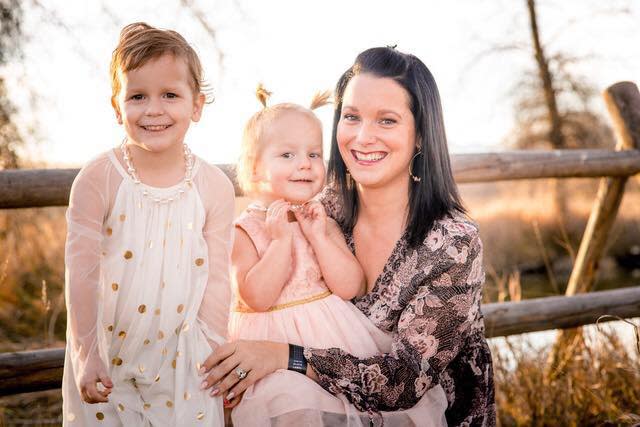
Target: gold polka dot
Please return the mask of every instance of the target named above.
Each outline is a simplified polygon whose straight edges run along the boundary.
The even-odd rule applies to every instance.
[[[164,338],[164,332],[160,330],[157,335],[158,339],[160,340]]]
[[[145,339],[143,343],[144,345],[148,345],[150,342],[150,340],[149,339]]]
[[[166,406],[170,408],[173,407],[173,402],[169,400],[166,401]]]
[[[112,332],[114,328],[113,325],[109,325],[107,329],[109,332]]]
[[[167,355],[168,351],[166,347],[162,350],[162,355],[165,356]]]
[[[198,413],[196,417],[198,420],[202,420],[203,419],[205,415],[202,411]]]
[[[111,286],[113,291],[118,291],[119,286],[118,283],[113,282]]]
[[[126,218],[126,215],[125,214],[121,214],[119,217],[119,220],[122,222],[124,222]]]
[[[181,351],[177,351],[176,353],[176,357],[178,357],[182,355]]]
[[[196,363],[196,369],[199,371],[201,369],[201,365],[198,361],[198,363]]]
[[[175,334],[178,335],[179,335],[180,330],[180,326],[179,326],[175,328]]]
[[[119,411],[122,412],[125,410],[124,405],[120,403],[119,402],[118,406],[117,406]]]
[[[140,364],[138,367],[139,371],[141,374],[144,373],[145,369],[144,365]]]
[[[188,400],[192,397],[191,396],[189,392],[184,392],[184,400]]]
[[[188,331],[189,329],[189,324],[187,323],[185,323],[183,327],[183,331]]]
[[[127,260],[132,258],[133,256],[133,255],[132,251],[128,250],[124,253],[124,258],[127,259]]]
[[[149,241],[148,246],[150,249],[153,248],[153,242],[151,241]]]
[[[143,406],[144,409],[146,410],[150,409],[151,405],[150,403],[145,403]]]
[[[161,288],[164,289],[166,285],[164,281],[161,283]]]
[[[138,205],[138,206],[141,210],[142,206],[142,202],[139,202]]]
[[[195,265],[198,266],[202,266],[204,263],[204,259],[202,258],[197,258],[195,261]]]
[[[193,228],[193,223],[191,222],[190,221],[187,225],[187,229],[192,230]]]
[[[117,357],[116,357],[112,359],[112,364],[118,366],[122,365],[123,362],[121,358]]]
[[[67,418],[69,422],[71,422],[75,420],[76,418],[75,414],[71,412],[69,412]]]
[[[96,418],[101,421],[104,420],[104,414],[101,412],[97,412],[96,414]]]
[[[176,369],[176,362],[175,358],[172,362],[172,368],[175,369]]]
[[[141,315],[142,314],[146,312],[146,305],[142,304],[138,307],[138,311]]]
[[[123,340],[126,336],[126,332],[124,331],[120,331],[118,335],[118,337],[123,338]]]
[[[160,380],[160,376],[158,375],[157,375],[154,380],[156,382],[158,382]]]
[[[112,227],[111,229],[110,227],[106,229],[106,232],[107,236],[111,236],[113,232]]]
[[[159,309],[161,308],[157,308],[154,310],[154,314],[156,315],[160,315],[161,310]]]
[[[172,224],[170,220],[167,220],[166,223],[166,227],[167,229],[171,227]]]
[[[177,309],[177,313],[182,313],[183,309],[184,309],[184,305],[183,304],[179,304],[181,305],[178,305]]]

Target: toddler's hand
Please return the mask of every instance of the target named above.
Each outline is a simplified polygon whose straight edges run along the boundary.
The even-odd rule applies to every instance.
[[[112,390],[113,384],[109,376],[105,366],[99,356],[95,355],[89,357],[80,369],[78,383],[77,383],[82,399],[86,402],[91,404],[108,402],[108,397]],[[99,389],[97,383],[101,383],[103,387]]]
[[[327,216],[323,205],[319,202],[315,201],[310,201],[301,209],[296,211],[295,215],[305,236],[310,241],[317,238],[321,238],[327,235]]]
[[[290,204],[281,199],[272,203],[269,207],[266,213],[266,228],[272,240],[277,240],[289,237],[291,236],[291,230],[288,224],[288,213],[290,206]]]

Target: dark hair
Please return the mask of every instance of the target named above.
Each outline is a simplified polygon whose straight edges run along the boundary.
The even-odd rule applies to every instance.
[[[359,54],[354,63],[341,77],[336,85],[335,96],[335,108],[330,156],[328,167],[328,176],[331,183],[342,198],[344,209],[344,219],[341,225],[345,230],[352,230],[355,225],[358,214],[358,196],[356,187],[348,185],[346,175],[348,170],[340,154],[336,136],[338,124],[341,118],[342,98],[347,85],[354,76],[367,73],[378,77],[391,78],[406,90],[410,98],[410,107],[415,123],[415,133],[422,154],[415,157],[411,166],[413,175],[421,178],[420,182],[409,181],[409,207],[407,217],[408,244],[413,247],[420,245],[437,220],[455,212],[465,213],[454,179],[449,157],[440,98],[436,83],[431,73],[423,62],[413,55],[403,53],[389,47],[380,47],[366,50]]]

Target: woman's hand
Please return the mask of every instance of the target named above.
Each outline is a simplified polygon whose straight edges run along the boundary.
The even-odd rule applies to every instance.
[[[279,369],[287,369],[289,350],[287,344],[264,341],[249,341],[241,340],[222,345],[216,348],[203,364],[200,373],[207,376],[201,385],[202,389],[213,388],[210,393],[213,396],[226,394],[226,399],[232,401],[249,387],[262,378]],[[241,379],[243,372],[247,374]]]
[[[294,212],[296,218],[306,238],[311,241],[328,236],[327,235],[327,216],[323,205],[316,201],[312,201],[305,204],[303,208]]]
[[[291,230],[288,226],[288,212],[290,208],[290,204],[281,199],[275,201],[268,207],[265,220],[266,228],[272,240],[278,240],[291,236]]]
[[[82,399],[86,402],[91,404],[108,402],[108,397],[112,390],[113,384],[109,376],[105,366],[98,354],[88,357],[83,366],[79,367],[79,377],[77,381],[77,385],[81,395]],[[103,387],[99,388],[97,383],[101,383]]]

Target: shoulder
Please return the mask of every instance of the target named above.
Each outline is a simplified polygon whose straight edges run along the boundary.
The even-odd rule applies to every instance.
[[[198,156],[194,156],[199,163],[199,167],[197,174],[201,180],[206,181],[206,185],[211,188],[226,195],[235,193],[233,184],[226,173],[220,168],[204,160]]]
[[[106,182],[107,178],[115,168],[115,166],[110,157],[110,151],[106,151],[96,156],[83,165],[76,177],[75,177],[73,185],[75,187],[82,185],[96,184],[102,182]]]
[[[443,245],[449,244],[462,245],[469,245],[480,244],[480,234],[478,224],[466,215],[461,213],[455,213],[446,216],[436,221],[424,240],[422,247],[432,251],[439,249]]]
[[[329,216],[339,223],[340,223],[344,220],[343,205],[343,201],[341,195],[331,186],[327,185],[317,197],[317,198],[322,204],[327,212]]]

